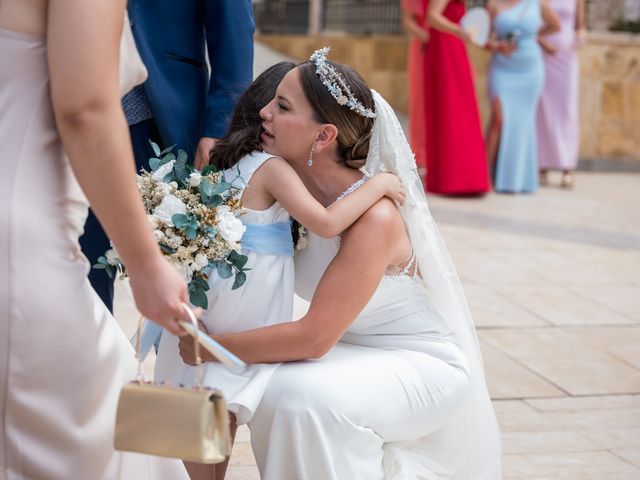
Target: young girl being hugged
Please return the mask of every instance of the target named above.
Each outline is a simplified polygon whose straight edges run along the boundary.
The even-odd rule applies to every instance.
[[[233,278],[222,279],[212,272],[208,297],[210,307],[199,319],[208,333],[229,333],[248,330],[292,320],[294,291],[293,242],[290,223],[292,217],[309,230],[325,238],[331,238],[342,232],[384,195],[403,203],[404,191],[398,177],[385,173],[374,176],[350,196],[326,208],[313,198],[291,166],[283,159],[261,151],[261,136],[272,136],[262,128],[261,109],[271,101],[281,80],[296,64],[283,61],[269,68],[254,81],[239,100],[227,136],[218,141],[211,153],[212,163],[225,173],[228,182],[240,177],[233,185],[246,185],[241,195],[243,213],[240,217],[246,228],[242,241],[243,254],[248,255],[247,281],[239,288],[232,291]],[[194,384],[197,375],[202,375],[204,385],[223,390],[231,413],[235,416],[237,424],[245,424],[250,420],[262,397],[268,381],[279,364],[258,364],[249,366],[242,374],[231,373],[222,364],[212,363],[194,368],[183,363],[179,354],[178,337],[163,334],[156,363],[156,381],[165,381],[175,384]],[[186,465],[192,478],[213,478],[212,466]],[[310,146],[309,168],[313,168],[313,152],[317,139],[308,139]],[[296,135],[296,131],[279,134]]]

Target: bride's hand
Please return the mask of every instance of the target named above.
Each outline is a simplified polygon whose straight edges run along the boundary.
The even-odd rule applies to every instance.
[[[383,172],[374,176],[373,180],[381,183],[385,195],[393,200],[397,201],[400,205],[404,205],[405,197],[405,190],[403,184],[397,176],[391,173]]]
[[[188,320],[187,314],[184,310],[183,303],[187,303],[188,297],[186,283],[173,266],[168,263],[159,252],[157,256],[138,265],[126,266],[130,279],[130,283],[137,308],[143,316],[155,322],[172,333],[178,335],[184,335],[187,333],[178,325],[178,320]]]
[[[184,363],[191,366],[196,366],[195,345],[195,341],[194,336],[188,335],[180,337],[179,342],[179,353]],[[217,362],[216,358],[203,348],[200,348],[200,355],[203,362]]]

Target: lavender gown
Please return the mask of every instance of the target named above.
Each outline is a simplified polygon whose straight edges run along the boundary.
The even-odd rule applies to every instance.
[[[574,170],[578,160],[579,138],[578,103],[578,83],[579,67],[575,44],[575,33],[576,0],[549,0],[550,5],[561,19],[561,30],[547,37],[548,41],[558,49],[554,55],[544,54],[544,60],[546,75],[545,86],[539,103],[537,115],[538,147],[538,165],[541,170]]]

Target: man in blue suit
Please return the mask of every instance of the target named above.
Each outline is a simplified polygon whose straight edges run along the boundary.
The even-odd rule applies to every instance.
[[[149,169],[148,159],[154,155],[149,144],[150,139],[164,147],[174,145],[185,150],[198,169],[208,164],[208,154],[216,139],[224,136],[236,100],[252,80],[254,23],[251,0],[128,0],[128,10],[132,31],[140,54],[149,72],[147,81],[123,97],[123,106],[130,128],[137,169]],[[93,266],[109,247],[109,240],[91,211],[80,241],[83,251]],[[88,279],[111,312],[113,307],[113,282],[103,271],[92,269]],[[210,72],[205,61],[208,54]]]

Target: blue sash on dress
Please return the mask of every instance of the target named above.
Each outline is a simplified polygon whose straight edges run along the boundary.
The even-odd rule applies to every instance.
[[[268,224],[245,224],[246,230],[241,240],[241,244],[243,253],[250,251],[262,254],[281,255],[292,257],[294,255],[293,240],[291,229],[291,224],[288,220],[283,222]]]

